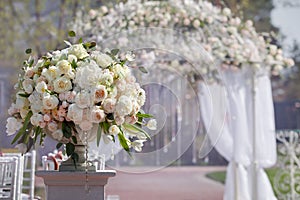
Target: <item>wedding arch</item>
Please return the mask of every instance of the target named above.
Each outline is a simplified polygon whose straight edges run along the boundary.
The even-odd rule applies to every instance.
[[[141,53],[144,58],[158,59],[160,64],[168,68],[172,68],[185,75],[199,94],[201,114],[204,125],[212,143],[223,157],[229,161],[224,199],[276,199],[273,193],[269,182],[263,169],[272,166],[276,161],[276,152],[274,115],[269,75],[280,76],[283,69],[294,64],[292,59],[284,57],[281,49],[274,45],[272,37],[267,33],[257,33],[251,20],[244,21],[238,17],[234,16],[228,8],[219,8],[206,1],[183,0],[179,1],[152,1],[130,0],[125,3],[120,3],[111,8],[103,6],[96,10],[90,10],[88,14],[80,11],[71,26],[82,37],[101,42],[106,45],[107,38],[113,38],[115,34],[125,36],[113,41],[126,47],[134,48],[142,44],[146,47],[154,47],[160,49],[168,47],[169,40],[174,39],[166,29],[176,30],[182,37],[189,38],[202,46],[215,65],[205,62],[199,63],[193,63],[196,68],[183,66],[187,62],[182,62],[182,58],[177,57],[177,62],[172,57],[146,51]],[[182,41],[172,41],[182,48],[176,49],[177,53],[189,52],[188,58],[193,58],[199,56],[200,52],[192,48],[187,39]],[[148,27],[145,32],[147,36],[139,37],[142,32],[137,30],[142,27]],[[153,32],[157,31],[156,27],[162,28],[161,34],[153,38]],[[225,116],[219,114],[214,110],[223,110],[224,105],[226,107]],[[132,36],[136,38],[134,45],[132,43]],[[220,123],[223,128],[219,131]]]

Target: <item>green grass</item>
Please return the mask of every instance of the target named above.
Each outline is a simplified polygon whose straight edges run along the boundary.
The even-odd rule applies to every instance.
[[[223,184],[225,183],[226,175],[226,171],[216,171],[218,172],[214,172],[206,174],[206,178],[207,177],[215,181],[219,182]],[[270,168],[265,170],[272,186],[274,192],[274,177],[279,169],[277,168]]]
[[[206,178],[207,177],[215,181],[219,182],[223,184],[225,183],[226,176],[226,172],[224,171],[216,171],[218,172],[214,172],[206,174]]]

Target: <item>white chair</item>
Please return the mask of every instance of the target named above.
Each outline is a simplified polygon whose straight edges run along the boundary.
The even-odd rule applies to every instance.
[[[4,158],[5,157],[16,157],[21,165],[18,165],[17,178],[17,179],[16,200],[33,200],[34,198],[35,175],[36,161],[36,152],[37,151],[33,150],[31,152],[27,152],[27,153],[23,155],[20,153],[3,153]],[[28,191],[29,189],[29,195],[28,193],[27,195]]]
[[[23,176],[24,174],[23,183],[22,192],[26,192],[23,190],[29,190],[29,199],[32,200],[33,200],[35,195],[34,196],[35,179],[36,161],[36,152],[37,151],[33,150],[32,151],[25,154],[24,157],[24,169]],[[23,184],[27,182],[29,183],[27,184]]]
[[[15,189],[17,185],[17,180],[18,162],[18,158],[14,157],[0,157],[0,199],[13,200],[17,199],[16,196],[17,192]]]

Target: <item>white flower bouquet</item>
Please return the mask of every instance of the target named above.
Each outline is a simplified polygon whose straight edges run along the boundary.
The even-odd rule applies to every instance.
[[[74,150],[76,144],[82,142],[83,138],[80,134],[88,134],[89,139],[97,140],[98,145],[101,138],[106,142],[118,142],[128,153],[132,147],[137,151],[141,151],[143,144],[150,136],[142,129],[142,125],[147,125],[148,129],[156,129],[156,121],[152,118],[146,123],[143,118],[151,118],[152,116],[144,113],[141,109],[146,99],[145,92],[136,81],[129,68],[126,64],[129,59],[120,59],[118,55],[118,50],[114,49],[109,52],[103,53],[96,49],[96,43],[92,42],[83,43],[81,42],[73,45],[67,41],[68,48],[51,52],[42,57],[35,62],[31,56],[25,63],[22,69],[23,73],[19,75],[18,85],[16,83],[16,99],[12,104],[8,111],[11,116],[7,120],[7,131],[8,135],[13,135],[16,133],[12,143],[18,143],[18,147],[25,152],[27,151],[38,141],[42,144],[45,137],[50,136],[58,141],[57,148],[65,144],[67,155],[75,159],[79,159]],[[32,50],[27,50],[28,54]]]

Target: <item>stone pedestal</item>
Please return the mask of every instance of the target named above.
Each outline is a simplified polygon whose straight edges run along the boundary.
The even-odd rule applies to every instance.
[[[46,200],[55,200],[59,199],[70,200],[105,200],[104,190],[104,186],[107,184],[108,178],[115,176],[116,172],[113,170],[103,170],[105,171],[93,172],[88,172],[88,180],[86,183],[86,173],[83,171],[68,172],[64,171],[65,172],[57,171],[36,171],[36,176],[43,177],[46,188]],[[88,188],[88,192],[86,188],[86,184]]]

